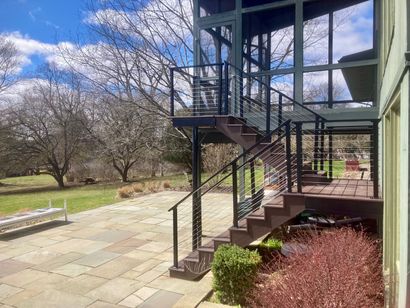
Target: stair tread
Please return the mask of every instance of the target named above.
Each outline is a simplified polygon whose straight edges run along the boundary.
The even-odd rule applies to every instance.
[[[209,252],[213,252],[215,251],[214,247],[200,247],[199,246],[198,251]]]
[[[183,266],[179,267],[181,266],[177,267],[172,266],[168,269],[171,271],[175,271],[183,273],[185,272],[185,268]]]
[[[230,123],[226,124],[228,126],[235,127],[239,127],[246,126],[244,124],[234,123]]]
[[[243,133],[240,135],[245,136],[262,136],[260,134],[254,133]]]

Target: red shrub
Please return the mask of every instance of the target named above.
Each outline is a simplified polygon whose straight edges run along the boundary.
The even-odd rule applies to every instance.
[[[260,272],[259,281],[248,302],[251,307],[309,308],[319,307],[323,308],[338,307],[343,308],[374,307],[383,307],[383,282],[380,250],[377,243],[371,240],[363,233],[348,229],[342,229],[315,235],[310,237],[305,235],[298,240],[307,245],[307,251],[301,254],[297,254],[287,258],[282,257],[275,265],[268,265],[268,271]]]

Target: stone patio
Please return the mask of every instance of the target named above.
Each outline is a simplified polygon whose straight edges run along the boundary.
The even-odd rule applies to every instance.
[[[193,307],[195,299],[210,290],[210,278],[206,277],[198,282],[193,282],[169,278],[168,269],[172,261],[172,213],[166,211],[185,195],[185,192],[160,192],[69,216],[69,223],[58,220],[0,235],[0,303],[5,307],[170,307],[175,306],[184,307]]]

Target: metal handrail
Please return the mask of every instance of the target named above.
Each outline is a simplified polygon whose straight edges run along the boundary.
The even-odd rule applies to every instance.
[[[168,210],[168,212],[172,211],[194,194],[198,193],[204,186],[221,173],[229,167],[234,163],[236,163],[238,160],[247,155],[254,149],[259,145],[265,141],[279,131],[284,127],[288,125],[292,122],[288,120],[283,123],[283,124],[279,126],[274,130],[268,134],[266,135],[251,147],[241,154],[234,159],[215,173],[203,183],[202,183],[200,187],[190,193]],[[219,180],[218,183],[214,184],[211,188],[215,187],[215,185],[219,184]],[[271,143],[271,145],[275,144],[276,140],[275,142]],[[261,154],[259,151],[257,154]],[[238,167],[238,168],[242,166],[243,164],[242,165]],[[228,176],[230,175],[229,173]],[[209,188],[208,191],[210,190]],[[203,195],[202,193],[201,196]]]

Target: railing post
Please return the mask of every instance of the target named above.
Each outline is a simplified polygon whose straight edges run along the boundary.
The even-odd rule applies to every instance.
[[[292,192],[292,175],[291,156],[291,138],[290,123],[287,123],[286,126],[286,153],[287,173],[287,188],[288,192]]]
[[[278,127],[282,125],[283,119],[283,98],[282,94],[279,94],[278,109]]]
[[[174,267],[177,268],[178,268],[178,219],[177,208],[176,206],[173,210],[173,255]]]
[[[325,127],[325,123],[322,121],[321,120],[320,127],[321,131],[320,138],[320,170],[323,171],[324,169],[324,155],[325,137],[324,133]]]
[[[233,199],[233,225],[234,227],[238,227],[238,197],[237,192],[238,194],[237,171],[237,164],[236,159],[232,164],[232,179]]]
[[[318,171],[318,151],[319,135],[318,137],[319,131],[319,121],[318,117],[316,117],[315,122],[314,139],[314,163],[313,161],[315,171]]]
[[[329,178],[332,179],[333,179],[333,133],[332,129],[329,129],[328,137],[329,139]]]
[[[250,162],[250,170],[251,184],[251,188],[252,198],[254,198],[256,194],[255,174],[255,167],[254,160],[253,160],[251,161]]]
[[[298,193],[302,193],[302,179],[303,163],[302,142],[302,123],[298,122],[294,124],[296,124],[296,148],[297,168],[297,189]]]
[[[225,79],[224,88],[224,114],[227,115],[228,115],[229,111],[229,66],[228,62],[225,61],[224,64],[224,81]]]
[[[239,71],[239,76],[236,74],[234,75],[236,79],[235,81],[235,85],[234,83],[233,86],[235,89],[235,100],[238,101],[238,95],[239,97],[239,114],[242,119],[244,116],[244,109],[243,90],[243,79],[242,70]],[[236,90],[237,88],[238,90],[238,91]],[[239,77],[239,81],[238,79]]]
[[[378,162],[379,158],[379,145],[378,134],[379,136],[378,127],[378,121],[373,121],[372,134],[372,145],[373,159],[371,162],[372,166],[373,194],[374,198],[379,198],[379,166]]]
[[[174,89],[174,68],[170,68],[170,115],[173,116],[174,116],[175,112],[174,103],[175,90]]]
[[[222,115],[222,100],[223,82],[223,68],[224,64],[220,64],[219,67],[218,85],[218,115]]]
[[[192,129],[192,189],[194,192],[192,198],[192,249],[195,250],[201,245],[202,237],[202,215],[201,196],[201,192],[199,189],[201,185],[201,140],[198,126]]]
[[[200,90],[200,86],[198,82],[199,78],[198,76],[194,76],[192,77],[193,83],[193,114],[192,114],[193,116],[200,115],[200,111],[199,113],[197,112],[200,106],[200,95],[199,97]]]
[[[271,129],[271,103],[270,99],[267,99],[266,104],[266,133],[269,134]],[[267,91],[269,91],[271,90],[267,88]]]

